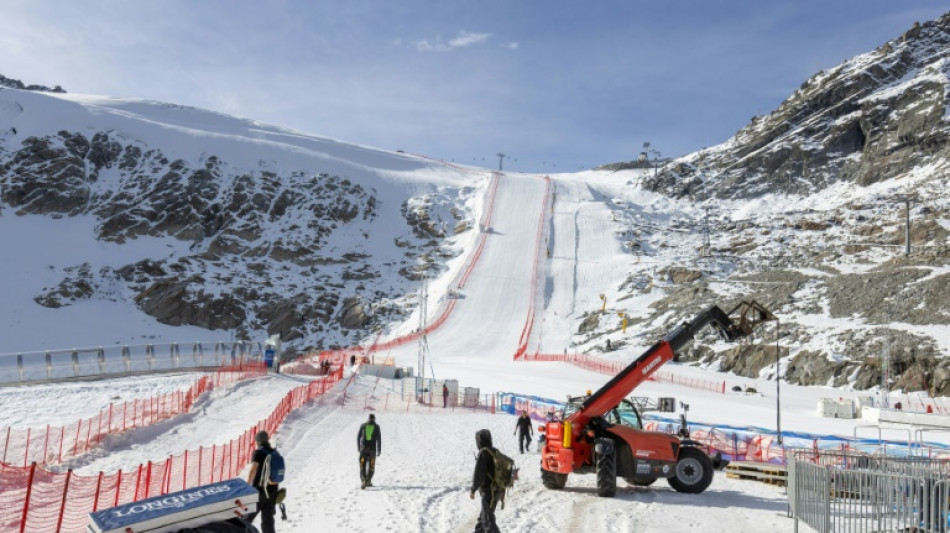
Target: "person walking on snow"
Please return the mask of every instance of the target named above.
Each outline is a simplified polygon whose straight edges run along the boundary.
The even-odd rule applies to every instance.
[[[360,467],[361,489],[372,486],[371,481],[375,471],[375,460],[377,456],[381,455],[381,432],[380,427],[375,423],[375,414],[370,414],[367,421],[361,425],[358,432],[357,441],[358,446]]]
[[[487,429],[481,429],[475,435],[476,445],[479,451],[477,457],[470,494],[470,498],[474,500],[476,491],[481,495],[481,510],[475,528],[475,533],[500,533],[496,522],[495,511],[498,502],[495,494],[492,480],[494,469],[494,459],[488,449],[492,448],[491,432]]]
[[[526,410],[523,410],[521,415],[516,422],[515,432],[518,433],[519,451],[523,454],[525,450],[530,448],[530,444],[533,437],[533,433],[532,422]]]
[[[268,455],[273,449],[269,442],[269,437],[266,431],[259,431],[254,438],[258,447],[253,453],[247,480],[250,485],[259,491],[258,511],[246,515],[245,518],[250,524],[260,512],[261,516],[261,533],[275,533],[275,526],[274,517],[276,513],[276,504],[273,499],[280,487],[262,476],[264,463]],[[267,485],[265,494],[265,483]]]
[[[443,398],[443,408],[446,408],[449,395],[449,389],[448,389],[446,384],[443,384],[442,392]]]

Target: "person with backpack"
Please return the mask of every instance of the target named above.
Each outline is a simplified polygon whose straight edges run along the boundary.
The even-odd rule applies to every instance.
[[[475,533],[498,533],[499,529],[496,522],[495,511],[498,502],[504,509],[504,501],[507,489],[512,487],[517,475],[517,471],[512,460],[493,447],[491,434],[488,429],[481,429],[475,433],[476,445],[479,449],[470,494],[470,499],[475,499],[475,492],[479,493],[481,497],[481,510],[476,524]]]
[[[516,422],[515,432],[518,433],[519,451],[523,454],[525,450],[530,448],[530,444],[533,437],[533,433],[532,422],[526,410],[523,410],[521,415]]]
[[[247,481],[251,486],[257,488],[259,493],[258,510],[244,517],[249,522],[253,522],[257,515],[261,513],[261,533],[275,533],[274,517],[276,512],[279,484],[283,479],[284,473],[284,462],[282,456],[269,444],[269,434],[265,431],[259,431],[254,438],[258,447],[253,453],[250,465]]]
[[[381,455],[381,432],[380,427],[376,423],[374,414],[369,414],[368,421],[362,424],[359,429],[357,439],[360,467],[361,489],[372,486],[372,480],[375,470],[375,460],[377,456]]]

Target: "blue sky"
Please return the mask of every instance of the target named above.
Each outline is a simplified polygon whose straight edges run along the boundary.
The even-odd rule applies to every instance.
[[[0,0],[0,74],[29,83],[60,85],[70,92],[147,98],[206,108],[359,144],[412,152],[462,163],[495,166],[499,150],[510,155],[505,168],[533,172],[565,172],[635,158],[646,140],[665,157],[682,155],[727,140],[754,115],[768,113],[812,75],[899,36],[915,22],[935,19],[950,8],[936,1],[874,0],[723,0],[667,1],[611,0],[580,2],[549,0],[288,0],[280,1],[174,0],[152,1]]]

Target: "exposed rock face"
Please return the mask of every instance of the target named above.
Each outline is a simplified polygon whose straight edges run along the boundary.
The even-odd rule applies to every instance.
[[[281,334],[284,341],[296,341],[300,349],[349,343],[378,319],[367,314],[363,302],[398,298],[414,291],[411,281],[436,275],[456,253],[446,241],[473,226],[470,213],[459,202],[457,191],[427,192],[396,205],[382,205],[376,191],[344,177],[317,172],[237,169],[212,154],[197,164],[167,158],[159,147],[132,140],[120,132],[102,131],[89,134],[63,130],[46,137],[27,137],[17,146],[0,149],[1,204],[11,207],[15,215],[38,214],[60,217],[91,216],[96,220],[95,237],[104,242],[123,244],[146,237],[186,242],[187,252],[92,272],[89,265],[59,265],[62,281],[38,294],[35,302],[54,309],[84,299],[128,299],[162,323],[231,331],[245,335]],[[402,215],[404,228],[388,228],[402,245],[399,253],[364,246],[370,235],[353,228],[371,226],[383,207]],[[404,283],[380,285],[383,268],[403,273]]]
[[[618,233],[639,243],[631,252],[655,264],[664,262],[648,256],[675,255],[674,267],[635,267],[617,289],[621,298],[649,294],[650,308],[628,310],[640,336],[657,339],[713,302],[728,311],[739,297],[759,301],[780,317],[782,378],[803,385],[848,386],[860,389],[882,386],[884,353],[889,353],[889,389],[950,391],[950,342],[946,341],[950,318],[950,208],[945,197],[950,181],[950,13],[934,21],[917,25],[898,38],[808,80],[772,113],[756,118],[724,144],[665,163],[658,173],[642,172],[629,182],[691,205],[695,219],[647,217],[641,212],[620,213]],[[765,325],[766,332],[740,347],[724,344],[705,331],[679,353],[679,360],[764,379],[775,379],[774,329]],[[590,352],[598,346],[582,343],[605,332],[605,326],[596,326],[577,343]],[[703,233],[710,235],[711,248],[698,258]],[[909,254],[905,254],[905,219],[910,217]],[[696,237],[671,238],[673,231]]]
[[[5,87],[22,90],[41,91],[59,93],[63,93],[67,92],[58,85],[51,88],[41,85],[32,84],[28,85],[25,84],[19,80],[10,78],[0,75],[0,88]]]
[[[900,176],[929,158],[949,156],[950,125],[944,118],[947,105],[947,76],[950,68],[950,13],[935,21],[922,24],[871,52],[857,57],[808,80],[777,109],[766,117],[756,117],[726,145],[677,160],[663,167],[655,179],[651,174],[644,179],[646,187],[678,197],[756,198],[767,193],[810,194],[842,179],[863,186]]]

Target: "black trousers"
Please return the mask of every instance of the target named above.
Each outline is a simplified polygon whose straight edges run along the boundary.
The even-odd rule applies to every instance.
[[[531,439],[531,435],[526,432],[520,432],[519,435],[519,447],[520,453],[524,453],[524,451],[530,447]]]
[[[375,461],[376,455],[373,450],[364,449],[360,454],[359,460],[360,464],[360,477],[361,481],[371,482],[373,476],[375,471]]]
[[[275,526],[276,504],[266,498],[263,492],[259,490],[259,496],[258,511],[247,515],[244,517],[247,522],[252,523],[259,513],[261,516],[261,533],[275,533]],[[272,493],[276,493],[278,487],[274,486]]]
[[[496,523],[495,512],[498,501],[493,501],[492,492],[491,490],[480,491],[481,499],[481,510],[475,528],[475,533],[500,533],[499,529]]]

